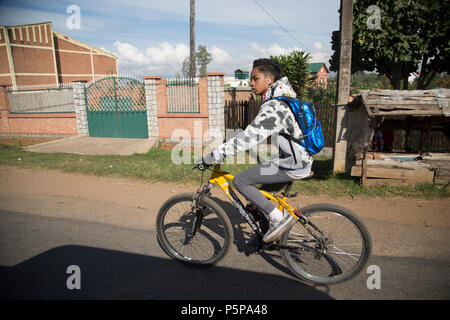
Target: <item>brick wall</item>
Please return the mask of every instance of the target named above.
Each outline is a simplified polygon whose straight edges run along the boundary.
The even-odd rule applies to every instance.
[[[23,135],[77,135],[76,117],[74,112],[68,114],[9,114],[9,118],[10,134]]]
[[[208,140],[224,137],[225,130],[224,125],[224,90],[223,73],[209,73],[206,78],[200,78],[198,84],[198,90],[199,112],[193,113],[168,113],[167,102],[167,81],[159,77],[145,77],[144,81],[146,92],[146,97],[149,137],[155,137],[173,140],[185,139]],[[89,134],[88,127],[84,94],[85,82],[76,80],[73,85],[75,113],[35,114],[11,114],[6,86],[0,87],[0,134],[23,135],[64,135]],[[209,133],[214,131],[215,135]]]
[[[31,25],[9,26],[10,27],[0,26],[0,50],[0,85],[19,85],[67,83],[76,80],[85,80],[89,81],[97,77],[112,73],[117,75],[117,59],[114,55],[52,30],[51,22]]]
[[[9,100],[5,85],[0,88],[0,134],[7,135],[39,135],[43,136],[48,135],[77,135],[76,118],[75,113],[40,114],[11,114]]]
[[[146,79],[155,78],[156,80],[156,94],[157,114],[159,133],[159,138],[172,139],[176,139],[183,138],[179,135],[183,135],[185,139],[189,137],[192,139],[202,139],[205,131],[208,129],[208,95],[207,78],[200,78],[198,87],[199,93],[199,113],[168,113],[167,92],[167,80],[162,80],[161,77],[146,77]]]
[[[224,85],[222,73],[208,73],[206,78],[200,78],[198,81],[198,94],[199,112],[195,113],[169,113],[167,99],[167,81],[158,76],[153,76],[145,77],[147,99],[148,116],[150,117],[149,124],[149,136],[155,136],[151,132],[153,127],[157,128],[159,138],[173,140],[183,139],[210,140],[209,130],[214,128],[224,134],[223,112],[224,98],[223,87]]]
[[[10,133],[10,129],[9,120],[8,116],[10,112],[10,105],[8,96],[6,86],[0,86],[0,133],[5,133],[9,134]]]

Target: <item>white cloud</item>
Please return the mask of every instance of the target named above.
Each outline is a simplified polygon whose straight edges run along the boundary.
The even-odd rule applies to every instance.
[[[316,42],[313,44],[315,49],[319,49],[317,50],[323,49],[323,46],[321,42]]]
[[[228,63],[232,61],[232,59],[230,55],[224,50],[218,47],[214,46],[213,46],[210,51],[212,58],[214,63],[219,65]]]
[[[321,62],[328,63],[328,61],[330,58],[330,54],[322,51],[315,51],[310,54],[311,56],[311,62]]]
[[[139,49],[128,43],[124,43],[119,41],[115,41],[113,45],[116,49],[118,51],[119,61],[120,62],[127,64],[134,65],[144,65],[149,63],[150,59],[142,53],[139,50]]]
[[[279,44],[275,43],[268,47],[265,47],[261,46],[254,42],[251,42],[250,45],[251,49],[261,57],[263,57],[267,58],[272,55],[272,56],[285,55],[289,54],[294,51],[302,51],[302,49],[296,46],[292,47],[284,48],[279,45]]]
[[[174,45],[167,42],[163,42],[155,46],[151,46],[144,50],[141,50],[131,44],[125,42],[115,41],[114,46],[117,51],[116,55],[119,57],[119,73],[136,73],[142,76],[151,73],[151,75],[172,75],[181,70],[181,65],[183,61],[189,54],[189,48],[183,44],[176,44]]]
[[[115,53],[119,58],[119,72],[134,74],[142,76],[149,75],[159,75],[165,77],[171,77],[177,73],[181,73],[181,67],[184,59],[189,56],[189,46],[180,43],[175,44],[165,41],[145,49],[140,49],[127,42],[114,41]],[[230,74],[237,68],[251,69],[252,64],[255,59],[284,54],[285,55],[289,54],[293,51],[301,51],[302,49],[298,47],[283,47],[276,42],[268,46],[263,46],[255,42],[250,42],[248,50],[230,53],[224,49],[214,45],[208,49],[212,56],[213,60],[208,66],[208,71],[211,72],[215,71]],[[311,62],[328,62],[329,56],[325,49],[315,44],[316,51],[310,53],[312,57]]]
[[[182,44],[176,44],[175,46],[167,42],[163,42],[157,46],[150,47],[146,49],[146,54],[149,58],[151,64],[177,64],[182,63],[185,58],[189,55],[189,49],[186,45]]]

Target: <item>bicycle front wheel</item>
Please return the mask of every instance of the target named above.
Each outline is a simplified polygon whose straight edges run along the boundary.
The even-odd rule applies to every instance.
[[[232,231],[230,220],[222,208],[210,198],[204,197],[199,206],[200,210],[193,205],[192,201],[193,197],[193,193],[185,193],[173,197],[169,199],[163,204],[158,213],[156,226],[158,239],[159,244],[168,255],[176,260],[196,266],[208,266],[216,263],[224,257],[228,251],[231,243]]]
[[[304,225],[298,221],[281,237],[281,254],[284,261],[292,272],[301,279],[319,284],[332,284],[342,282],[350,279],[359,273],[368,261],[372,247],[370,235],[366,226],[357,216],[348,209],[331,204],[314,204],[301,209],[301,213],[309,221]]]

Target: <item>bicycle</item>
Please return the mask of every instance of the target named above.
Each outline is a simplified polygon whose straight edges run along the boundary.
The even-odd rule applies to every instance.
[[[158,213],[156,225],[158,242],[168,256],[181,262],[196,266],[211,266],[223,259],[230,247],[234,235],[230,220],[222,207],[210,197],[210,189],[217,184],[237,209],[257,236],[257,250],[280,250],[282,259],[294,275],[300,279],[318,284],[333,284],[349,280],[358,274],[366,264],[370,256],[372,247],[370,234],[366,226],[357,215],[345,208],[333,204],[321,203],[295,209],[285,201],[297,195],[290,193],[292,182],[286,184],[286,188],[280,195],[259,189],[265,197],[277,203],[280,210],[284,210],[295,217],[296,221],[276,242],[267,244],[262,241],[264,233],[261,228],[266,225],[262,214],[250,211],[249,204],[245,207],[228,183],[235,177],[228,172],[221,170],[220,165],[215,165],[213,170],[198,164],[193,169],[202,170],[202,177],[200,186],[195,193],[183,193],[169,198],[161,207]],[[213,172],[207,184],[203,186],[203,174],[207,169]]]

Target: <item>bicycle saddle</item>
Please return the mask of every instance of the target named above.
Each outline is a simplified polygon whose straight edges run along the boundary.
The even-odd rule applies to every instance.
[[[290,191],[293,181],[289,182],[283,183],[270,184],[266,184],[261,186],[260,189],[269,192],[277,192],[286,187],[285,191],[281,193],[288,198],[296,197],[298,194],[297,192],[291,193],[290,192]],[[300,180],[304,180],[309,179],[315,174],[312,170],[309,175],[306,176],[299,179],[293,180],[295,181]]]

